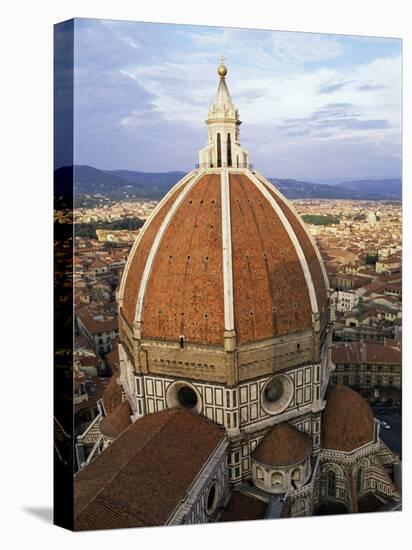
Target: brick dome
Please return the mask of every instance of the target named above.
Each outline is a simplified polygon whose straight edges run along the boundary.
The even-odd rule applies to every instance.
[[[193,171],[174,186],[146,222],[129,256],[119,293],[119,299],[122,317],[130,327],[139,327],[141,338],[177,341],[183,336],[185,342],[218,345],[223,345],[225,331],[233,331],[238,345],[311,329],[315,320],[323,317],[327,306],[327,280],[319,253],[300,218],[286,199],[266,180],[259,174],[250,170],[221,169]]]
[[[281,423],[272,427],[252,454],[253,458],[262,464],[270,466],[286,466],[298,464],[302,462],[311,454],[312,446],[312,441],[309,436],[286,423]]]
[[[323,412],[322,431],[322,447],[326,449],[348,452],[352,451],[374,440],[374,415],[367,401],[354,391],[346,386],[338,384],[339,385],[329,387],[325,397],[327,404]]]

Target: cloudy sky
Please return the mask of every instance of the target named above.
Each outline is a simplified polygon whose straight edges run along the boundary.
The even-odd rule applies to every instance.
[[[207,133],[204,121],[218,85],[217,66],[223,53],[229,70],[227,81],[234,103],[240,110],[242,145],[249,149],[253,165],[268,176],[319,180],[332,178],[379,177],[400,176],[401,169],[401,40],[395,39],[178,25],[78,19],[75,25],[75,164],[87,164],[104,169],[126,169],[148,171],[190,170],[197,161],[197,151],[205,145]]]

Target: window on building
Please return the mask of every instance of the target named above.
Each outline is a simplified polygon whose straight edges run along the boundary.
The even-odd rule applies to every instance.
[[[232,134],[228,133],[227,138],[227,163],[230,168],[232,165],[232,159],[231,140],[231,135]]]
[[[217,135],[217,167],[221,167],[222,166],[221,151],[221,137],[219,132]]]
[[[282,486],[283,484],[283,478],[282,474],[278,472],[274,472],[271,477],[271,483],[272,487],[278,486]]]
[[[179,339],[179,346],[180,348],[184,348],[184,336],[180,336]]]
[[[208,492],[206,506],[208,514],[209,514],[213,513],[216,508],[217,500],[216,482],[210,488]]]
[[[258,467],[256,467],[256,479],[262,481],[264,478],[264,474],[262,468]]]
[[[361,492],[362,490],[362,477],[363,475],[362,468],[359,468],[356,479],[356,489],[357,493]]]
[[[327,492],[328,496],[335,497],[336,491],[336,475],[334,471],[330,470],[329,471],[327,475]]]
[[[227,428],[230,428],[231,426],[231,420],[230,415],[231,414],[227,413]]]
[[[187,386],[183,386],[178,390],[177,395],[178,401],[182,407],[186,408],[191,409],[195,408],[198,402],[198,399],[195,391],[191,387]]]

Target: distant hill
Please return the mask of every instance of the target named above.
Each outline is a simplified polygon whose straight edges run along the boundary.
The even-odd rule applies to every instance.
[[[75,165],[74,170],[76,198],[99,194],[116,200],[133,199],[159,199],[165,195],[171,187],[181,179],[186,173],[178,171],[156,173],[125,170],[104,171],[87,165]],[[293,199],[305,198],[334,199],[383,200],[401,200],[401,189],[402,185],[400,179],[366,180],[356,180],[330,185],[290,179],[270,178],[271,182],[287,197]],[[55,170],[55,180],[60,190],[64,194],[70,190],[72,181],[72,167],[63,167]]]
[[[352,190],[348,190],[324,184],[319,184],[291,179],[270,178],[269,180],[288,198],[293,199],[307,198],[340,199],[365,198],[358,193]]]
[[[321,184],[290,179],[283,179],[271,178],[270,180],[287,198],[318,198],[372,200],[401,200],[402,196],[402,183],[401,179],[365,180],[358,180],[348,181],[333,185]]]
[[[132,198],[144,198],[159,199],[178,181],[186,174],[182,172],[150,173],[124,170],[106,171],[97,169],[87,165],[75,165],[75,184],[76,194],[81,195],[101,193],[117,199]]]
[[[402,180],[398,178],[391,179],[383,179],[379,180],[373,179],[347,181],[337,184],[338,188],[350,190],[369,195],[374,195],[384,199],[393,199],[400,200],[402,196]]]
[[[107,171],[107,173],[122,179],[130,184],[134,186],[141,187],[147,192],[147,191],[154,197],[161,197],[178,181],[186,174],[185,172],[175,171],[160,173],[155,173],[125,170]]]

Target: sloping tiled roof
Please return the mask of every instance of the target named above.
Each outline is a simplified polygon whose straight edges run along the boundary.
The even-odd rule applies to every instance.
[[[363,342],[351,342],[338,346],[332,348],[332,361],[336,364],[387,364],[400,365],[402,356],[401,352],[394,348],[382,344]]]
[[[353,390],[344,385],[338,384],[339,385],[329,387],[325,398],[327,402],[326,406],[323,412],[322,423],[322,447],[326,449],[348,452],[352,451],[374,440],[374,416],[371,409],[366,400]]]
[[[100,430],[103,435],[114,439],[118,437],[131,423],[131,419],[130,417],[132,413],[130,406],[127,400],[119,405],[106,416],[102,420],[99,427]]]
[[[252,457],[262,464],[273,466],[283,466],[295,464],[302,462],[310,454],[312,447],[312,441],[309,436],[286,423],[281,423],[272,427],[265,436],[256,449],[252,452]]]
[[[106,316],[94,313],[92,310],[87,307],[83,307],[77,311],[77,316],[81,321],[86,328],[91,334],[95,334],[114,331],[118,329],[118,323],[117,316],[114,315],[110,316]],[[101,320],[98,319],[101,317]]]
[[[122,403],[122,386],[117,383],[118,379],[120,375],[120,371],[117,371],[111,378],[103,394],[103,402],[106,414],[108,414],[111,412]]]
[[[165,524],[180,502],[185,498],[190,487],[218,445],[225,436],[224,430],[205,418],[179,408],[148,415],[138,420],[128,428],[101,454],[92,462],[77,474],[74,481],[75,491],[75,530],[108,529],[125,527],[158,526]]]
[[[105,359],[109,367],[113,370],[119,369],[120,364],[119,353],[118,345],[116,340],[112,340],[112,351],[108,352],[105,356]]]
[[[243,494],[238,491],[234,491],[220,519],[221,522],[236,521],[245,521],[263,519],[267,508],[267,504],[255,498]]]

